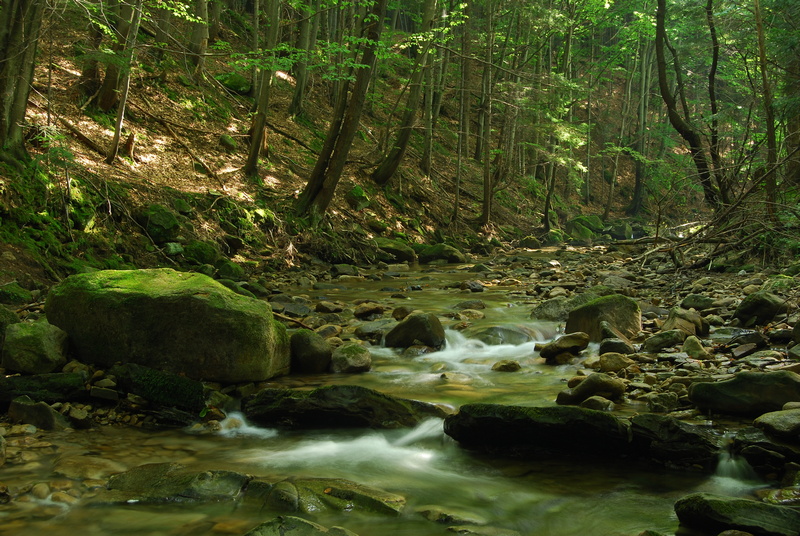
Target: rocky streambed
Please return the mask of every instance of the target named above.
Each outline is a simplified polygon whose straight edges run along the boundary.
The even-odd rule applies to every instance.
[[[676,272],[666,258],[634,258],[630,251],[567,248],[544,252],[521,251],[476,263],[447,257],[427,265],[322,266],[276,277],[223,282],[167,270],[81,275],[54,288],[44,306],[28,305],[5,317],[0,399],[8,411],[0,433],[1,484],[0,533],[29,534],[80,527],[101,534],[445,534],[638,534],[649,529],[660,534],[716,534],[731,529],[757,534],[800,533],[800,355],[796,281],[790,272],[744,270],[734,273]],[[736,480],[719,474],[736,467]]]

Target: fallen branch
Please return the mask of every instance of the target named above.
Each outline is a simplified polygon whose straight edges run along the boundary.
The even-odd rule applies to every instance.
[[[313,331],[312,328],[301,321],[281,314],[273,311],[272,315],[282,320],[292,322],[297,324],[303,328],[308,329]]]

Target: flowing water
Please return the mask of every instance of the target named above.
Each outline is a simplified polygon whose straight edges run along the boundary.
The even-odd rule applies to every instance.
[[[341,477],[405,496],[409,504],[399,518],[350,512],[321,515],[314,520],[326,526],[341,525],[363,536],[384,535],[431,536],[449,534],[447,526],[426,520],[416,511],[427,505],[525,535],[560,536],[588,536],[635,535],[648,529],[671,533],[678,527],[672,504],[681,496],[700,490],[744,495],[759,484],[743,474],[713,476],[675,472],[593,457],[591,445],[586,445],[586,454],[559,459],[504,460],[468,453],[442,433],[442,420],[430,419],[413,429],[384,431],[362,430],[293,431],[264,429],[247,424],[241,416],[231,415],[219,434],[192,434],[185,430],[149,431],[133,428],[106,427],[97,430],[50,433],[27,449],[38,454],[27,463],[7,465],[0,470],[0,481],[13,489],[47,481],[53,489],[70,488],[70,483],[52,473],[55,462],[71,455],[91,455],[118,462],[123,469],[153,462],[178,462],[197,470],[227,469],[265,477]],[[554,367],[542,365],[534,352],[534,343],[489,345],[450,330],[445,350],[410,358],[387,348],[373,348],[374,369],[367,374],[290,377],[276,381],[277,385],[312,386],[337,382],[363,385],[399,396],[451,405],[477,401],[521,405],[550,405],[576,369],[573,365]],[[129,535],[205,535],[240,534],[280,513],[262,511],[234,502],[224,504],[98,507],[28,497],[0,508],[0,534],[20,536]],[[497,286],[478,296],[487,303],[485,324],[522,326],[543,340],[552,338],[559,326],[529,320],[530,309],[523,294],[510,294],[514,287]],[[452,290],[437,290],[429,275],[409,274],[403,285],[430,283],[428,291],[406,293],[410,298],[401,302],[427,311],[448,312],[456,302],[477,297]],[[342,290],[308,291],[309,296],[346,301],[380,291],[366,281]],[[493,372],[490,366],[501,358],[520,361],[523,370],[515,373]],[[736,464],[722,455],[721,468],[726,471]]]

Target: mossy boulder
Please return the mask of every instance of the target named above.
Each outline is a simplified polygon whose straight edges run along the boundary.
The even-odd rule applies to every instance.
[[[2,365],[6,370],[28,374],[42,374],[60,371],[66,363],[67,335],[63,330],[43,320],[35,323],[16,323],[7,327],[5,340],[2,350]]]
[[[625,337],[632,338],[636,336],[642,328],[640,307],[636,301],[628,297],[618,294],[614,294],[598,298],[576,308],[568,313],[565,331],[569,333],[576,332],[584,332],[589,334],[591,340],[598,342],[604,338],[601,329],[601,322],[605,321]]]
[[[232,383],[264,380],[289,371],[288,339],[284,326],[274,321],[269,305],[262,301],[238,295],[207,276],[167,269],[106,271],[70,276],[49,292],[45,307],[48,320],[68,333],[75,354],[82,361],[108,367],[119,361],[134,363],[187,376],[194,379]]]
[[[413,263],[417,261],[417,256],[413,249],[408,245],[398,240],[390,239],[382,237],[376,237],[374,240],[377,248],[385,253],[392,262],[406,262]]]
[[[299,373],[314,374],[327,372],[331,364],[331,358],[333,349],[328,341],[320,335],[308,329],[300,329],[291,335],[290,339],[291,359],[291,369],[292,373]]]
[[[175,241],[180,231],[180,224],[174,212],[164,206],[157,204],[153,204],[146,207],[136,215],[136,220],[148,236],[157,244],[163,244],[169,242]]]
[[[184,257],[199,264],[214,264],[220,256],[219,248],[214,243],[196,240],[190,240],[184,247]]]
[[[771,505],[757,501],[703,493],[696,493],[685,497],[676,502],[675,511],[682,526],[712,534],[718,534],[724,531],[740,531],[757,536],[796,536],[800,530],[800,512],[790,507]]]
[[[443,260],[449,263],[465,263],[466,261],[464,254],[454,247],[443,243],[431,245],[424,248],[419,254],[419,261],[423,263],[429,263],[438,260]]]
[[[12,305],[18,305],[33,302],[32,293],[15,282],[11,282],[1,285],[0,286],[0,303]]]
[[[220,82],[224,87],[233,92],[240,95],[247,95],[252,91],[252,86],[249,79],[240,73],[236,72],[232,72],[228,73],[223,73],[215,76],[216,80]]]
[[[566,230],[568,234],[573,240],[585,243],[591,243],[595,236],[594,232],[581,221],[572,220],[566,224]]]
[[[352,209],[357,210],[362,210],[370,206],[370,200],[364,191],[360,186],[355,186],[345,194],[345,200]]]
[[[566,239],[566,235],[563,230],[557,229],[551,229],[543,238],[545,244],[550,245],[556,245],[564,243]]]
[[[83,400],[89,396],[85,385],[88,379],[84,373],[78,372],[71,373],[53,373],[19,376],[0,376],[0,402],[7,403],[17,397],[25,395],[36,401],[54,402]]]
[[[9,326],[20,322],[19,316],[13,311],[4,306],[0,305],[0,349],[1,349],[5,338],[6,328]]]
[[[116,378],[118,388],[126,392],[135,394],[151,402],[162,406],[173,407],[194,413],[200,412],[205,406],[204,386],[200,382],[180,375],[130,363],[116,365],[110,369],[110,374]]]

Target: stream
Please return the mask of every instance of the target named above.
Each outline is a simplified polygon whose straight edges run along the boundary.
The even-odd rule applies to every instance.
[[[124,468],[155,462],[177,462],[196,469],[227,469],[259,476],[338,477],[403,495],[408,503],[402,516],[396,518],[353,512],[321,515],[313,520],[325,526],[340,525],[360,535],[448,535],[447,525],[429,521],[416,512],[428,504],[489,525],[527,535],[558,536],[634,536],[647,529],[674,535],[679,524],[672,508],[677,499],[696,490],[744,496],[759,485],[737,461],[722,453],[719,471],[715,476],[664,470],[657,467],[595,458],[504,460],[468,453],[442,432],[442,420],[432,418],[413,429],[383,431],[365,430],[330,430],[296,431],[256,428],[232,413],[219,434],[196,434],[186,430],[151,431],[117,426],[36,435],[41,444],[32,446],[29,463],[3,466],[0,479],[9,489],[47,481],[52,489],[69,489],[70,483],[52,473],[54,465],[61,456],[86,454],[117,462]],[[373,347],[373,371],[358,375],[287,376],[269,383],[273,386],[311,387],[334,383],[361,385],[399,396],[457,407],[469,401],[537,406],[554,405],[556,395],[578,368],[573,364],[556,367],[544,365],[534,351],[535,343],[489,345],[450,329],[445,350],[409,358],[391,349]],[[93,507],[28,497],[11,509],[0,505],[0,534],[17,536],[132,535],[200,535],[241,534],[278,514],[235,503],[203,505],[173,504],[155,506]],[[479,294],[441,288],[441,282],[465,280],[471,275],[459,270],[432,273],[409,272],[390,282],[408,298],[391,298],[385,282],[349,280],[342,289],[293,290],[314,300],[323,299],[347,302],[370,296],[385,304],[405,305],[440,314],[453,311],[454,304],[471,298],[486,302],[485,319],[471,321],[474,327],[512,324],[537,334],[540,341],[550,340],[560,326],[529,319],[531,307],[518,286],[498,284]],[[523,367],[518,373],[492,372],[491,368],[499,359],[516,359]],[[623,413],[641,410],[634,405],[618,408]]]

